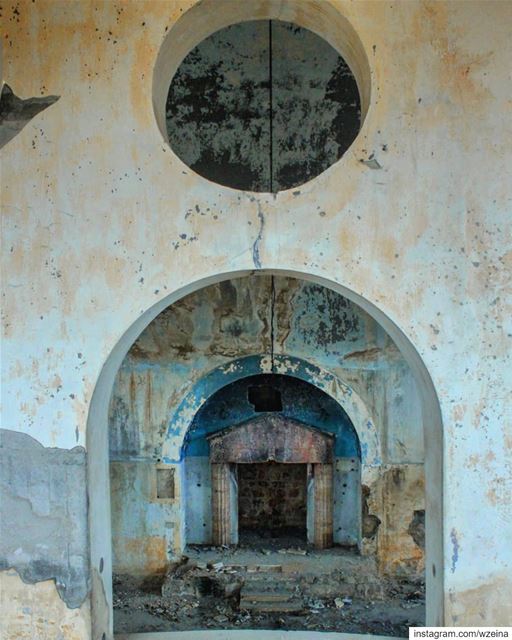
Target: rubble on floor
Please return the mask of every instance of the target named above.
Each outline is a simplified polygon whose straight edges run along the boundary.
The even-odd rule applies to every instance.
[[[188,548],[187,555],[171,565],[166,575],[144,582],[125,576],[114,576],[114,623],[115,633],[188,630],[206,628],[231,629],[301,629],[400,636],[408,636],[408,626],[424,625],[424,586],[421,581],[391,580],[378,578],[372,559],[341,551],[317,551],[301,549],[257,550],[210,548]]]

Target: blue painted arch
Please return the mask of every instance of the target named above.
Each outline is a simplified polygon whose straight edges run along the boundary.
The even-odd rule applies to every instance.
[[[244,377],[221,388],[208,399],[196,414],[185,437],[183,447],[183,457],[209,455],[208,436],[223,429],[241,424],[261,414],[249,400],[249,390],[260,385],[269,385],[278,392],[282,400],[281,415],[335,436],[334,453],[336,457],[360,457],[359,439],[353,424],[348,415],[337,401],[314,385],[300,378],[281,374],[260,374]]]
[[[249,377],[272,373],[296,378],[310,384],[328,395],[338,403],[346,417],[342,422],[346,425],[345,434],[350,434],[349,423],[357,435],[361,461],[363,468],[382,465],[382,458],[379,434],[365,404],[352,388],[345,384],[336,376],[302,359],[280,355],[274,357],[273,364],[269,355],[253,355],[234,360],[212,370],[192,385],[170,420],[164,445],[162,458],[166,463],[179,463],[187,453],[187,446],[190,442],[189,431],[199,411],[215,393],[233,383]],[[356,451],[356,446],[345,441],[346,451]]]

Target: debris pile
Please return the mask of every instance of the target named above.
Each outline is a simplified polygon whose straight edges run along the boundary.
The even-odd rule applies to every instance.
[[[137,582],[134,578],[118,577],[114,582],[115,631],[119,633],[210,628],[227,629],[240,628],[299,629],[404,636],[411,625],[422,626],[424,619],[424,585],[420,582],[382,580],[377,577],[363,558],[336,564],[328,554],[323,557],[298,549],[261,550],[256,554],[235,550],[210,548],[202,551],[195,550],[170,565],[166,574],[153,581]]]

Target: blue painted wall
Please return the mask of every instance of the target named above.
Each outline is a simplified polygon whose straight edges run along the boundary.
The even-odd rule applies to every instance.
[[[183,451],[184,457],[195,456],[209,456],[209,445],[206,437],[215,432],[239,424],[262,414],[255,411],[254,406],[248,401],[248,388],[254,385],[270,384],[281,392],[282,406],[281,415],[298,420],[306,424],[335,435],[335,457],[360,457],[360,448],[357,434],[351,421],[341,406],[331,397],[308,382],[290,376],[274,374],[263,374],[244,378],[227,385],[212,395],[197,413],[185,439]]]
[[[112,396],[109,425],[110,454],[112,460],[160,460],[175,464],[181,459],[183,438],[195,413],[203,403],[222,387],[246,376],[266,373],[270,370],[262,365],[262,357],[274,351],[277,372],[293,376],[327,389],[318,384],[318,375],[328,385],[328,376],[341,380],[354,390],[366,405],[385,448],[380,453],[384,463],[423,462],[423,425],[419,397],[411,372],[395,346],[377,323],[355,304],[330,290],[291,278],[260,275],[219,283],[191,294],[165,310],[143,331],[128,353],[118,374]]]

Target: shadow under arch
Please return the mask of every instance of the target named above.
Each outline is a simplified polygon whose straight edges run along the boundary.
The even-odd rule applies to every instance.
[[[444,619],[444,584],[443,519],[443,431],[440,405],[431,377],[419,353],[406,335],[389,317],[370,301],[339,283],[317,275],[295,270],[265,268],[257,271],[247,270],[218,273],[189,283],[164,297],[135,319],[112,349],[102,368],[94,389],[88,413],[86,437],[89,534],[91,569],[92,640],[109,640],[113,638],[112,579],[112,553],[110,507],[108,421],[109,404],[116,374],[128,350],[146,326],[164,309],[190,293],[216,283],[246,276],[273,275],[305,280],[334,291],[355,303],[377,321],[393,340],[411,369],[420,393],[423,414],[425,454],[426,568],[426,625],[442,627]]]

